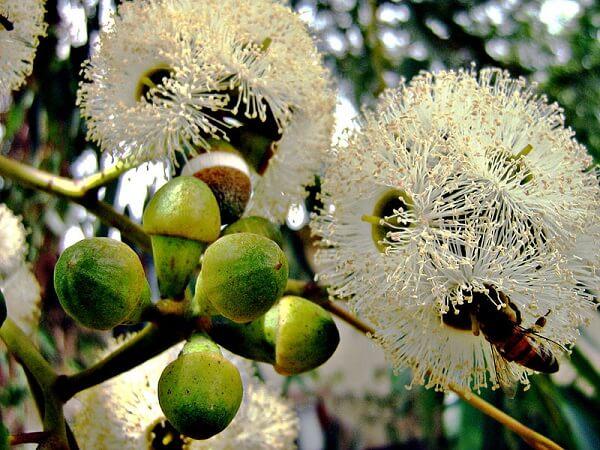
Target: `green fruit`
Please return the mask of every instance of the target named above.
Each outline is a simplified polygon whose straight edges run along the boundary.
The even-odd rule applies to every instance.
[[[256,216],[250,216],[239,220],[226,227],[222,232],[222,235],[229,235],[231,234],[245,232],[257,234],[264,236],[272,240],[278,244],[281,249],[283,246],[283,236],[278,226],[277,226],[268,220],[264,218]]]
[[[143,213],[143,228],[148,234],[180,237],[207,243],[215,241],[219,236],[221,223],[218,203],[209,187],[202,181],[190,176],[176,177],[160,188],[152,198]]]
[[[1,327],[5,320],[7,316],[7,312],[5,300],[3,295],[1,291],[0,292],[0,327]]]
[[[219,206],[210,188],[203,182],[193,177],[183,177],[174,178],[158,190],[145,209],[143,216],[143,226],[145,231],[151,235],[152,248],[160,291],[163,296],[177,298],[181,297],[207,243],[211,242],[218,238],[221,224]]]
[[[276,359],[274,367],[280,373],[284,375],[291,375],[310,370],[324,363],[333,354],[339,343],[339,332],[329,312],[311,301],[295,296],[285,296],[279,303],[279,321],[276,342]]]
[[[93,238],[80,241],[64,251],[57,262],[54,272],[54,284],[60,303],[69,316],[82,325],[95,329],[110,329],[139,314],[139,309],[149,303],[150,291],[141,262],[135,252],[122,242],[107,238]]]
[[[242,401],[243,391],[241,378],[238,370],[233,364],[217,353],[207,352],[193,352],[181,355],[166,367],[161,376],[158,385],[158,397],[160,405],[168,421],[181,433],[194,439],[207,439],[224,430],[234,418]]]
[[[288,278],[288,263],[285,255],[276,243],[269,239],[259,235],[250,233],[238,233],[224,236],[208,247],[204,255],[199,283],[196,290],[202,293],[220,314],[236,322],[249,322],[265,314],[283,293]]]
[[[219,316],[212,317],[209,334],[216,342],[233,352],[247,358],[272,364],[280,374],[291,375],[314,369],[329,359],[339,345],[339,333],[331,314],[311,301],[295,296],[285,296],[263,316],[247,324],[239,324]]]

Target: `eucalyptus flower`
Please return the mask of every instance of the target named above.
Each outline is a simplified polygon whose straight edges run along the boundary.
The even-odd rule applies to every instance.
[[[426,73],[384,94],[375,112],[365,112],[364,119],[348,134],[346,143],[332,150],[322,182],[323,210],[312,221],[313,232],[321,238],[317,259],[319,281],[328,286],[331,297],[347,298],[355,312],[375,325],[375,336],[395,368],[412,367],[415,383],[444,390],[453,385],[476,389],[490,385],[507,387],[518,381],[526,384],[529,372],[517,357],[493,358],[492,354],[510,352],[499,338],[495,341],[479,329],[502,317],[506,324],[503,336],[516,329],[542,345],[549,355],[545,371],[557,369],[556,355],[576,341],[577,327],[587,322],[595,309],[587,287],[598,282],[598,259],[586,258],[584,264],[573,264],[573,248],[596,218],[600,197],[596,176],[585,171],[591,160],[572,138],[572,132],[564,127],[560,110],[532,93],[522,80],[511,80],[506,73],[492,69],[477,74],[472,71]]]
[[[121,4],[112,25],[101,33],[95,52],[86,64],[78,98],[82,114],[88,124],[88,137],[117,158],[138,161],[169,159],[177,164],[177,154],[186,159],[213,148],[215,140],[229,141],[242,153],[253,170],[255,193],[250,210],[283,221],[289,204],[302,200],[306,193],[297,187],[310,183],[319,167],[324,149],[328,146],[332,127],[331,114],[335,101],[328,74],[303,23],[290,9],[273,0],[211,0],[200,2],[189,0],[138,0]]]
[[[389,122],[399,121],[412,123],[426,134],[442,134],[444,141],[444,152],[462,160],[462,170],[470,173],[477,181],[490,187],[485,194],[505,219],[529,220],[542,239],[565,236],[571,239],[586,226],[598,200],[598,182],[594,173],[586,170],[592,163],[592,158],[583,146],[576,142],[571,129],[565,127],[562,109],[555,103],[549,104],[545,96],[535,94],[536,85],[527,83],[523,78],[514,79],[505,71],[493,68],[480,70],[441,71],[437,73],[424,72],[396,90],[389,90],[382,96],[378,111]]]
[[[288,403],[257,380],[251,375],[249,363],[234,356],[232,360],[241,371],[244,384],[244,398],[236,417],[226,430],[205,441],[195,441],[179,434],[166,420],[158,402],[157,391],[158,380],[164,368],[177,356],[182,346],[175,346],[131,370],[95,387],[80,393],[77,397],[81,403],[81,409],[74,418],[73,427],[76,438],[82,448],[98,448],[132,450],[185,449],[286,449],[293,448],[297,432],[297,417]],[[119,342],[113,342],[109,347],[115,349]]]
[[[47,26],[44,20],[45,9],[43,0],[0,0],[0,96],[8,95],[12,90],[16,89],[23,84],[25,77],[31,74],[35,53],[39,42],[39,38],[45,35]]]
[[[28,334],[33,334],[37,327],[41,312],[41,304],[40,287],[30,267],[25,261],[25,255],[27,251],[26,232],[20,217],[16,216],[5,204],[0,204],[0,288],[5,298],[8,315],[13,320]]]
[[[0,204],[0,280],[14,271],[22,262],[25,256],[26,248],[25,238],[26,232],[19,217],[14,214],[5,204]]]

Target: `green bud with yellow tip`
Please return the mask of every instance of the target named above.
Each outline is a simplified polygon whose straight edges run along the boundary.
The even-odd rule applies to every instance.
[[[6,319],[7,315],[7,310],[5,300],[3,295],[1,291],[0,292],[0,328]]]
[[[304,298],[293,296],[285,296],[263,316],[248,324],[238,324],[219,316],[212,317],[209,334],[216,342],[233,352],[248,358],[273,364],[278,372],[285,375],[292,375],[314,369],[329,359],[339,344],[339,332],[331,315],[320,306]]]
[[[283,236],[278,226],[263,217],[255,216],[251,216],[240,219],[229,225],[222,231],[222,235],[226,235],[244,232],[258,234],[266,237],[272,240],[282,248],[283,246]]]
[[[288,265],[286,256],[277,244],[266,237],[251,233],[237,233],[224,236],[208,247],[203,258],[201,273],[197,280],[195,302],[202,303],[208,301],[217,312],[235,322],[249,322],[265,314],[284,292],[288,275]]]
[[[68,248],[61,254],[54,271],[54,285],[60,303],[69,316],[82,325],[94,329],[110,329],[120,324],[137,320],[145,307],[151,303],[150,290],[142,265],[136,253],[123,242],[107,238],[91,238],[80,241]]]
[[[198,263],[206,244],[218,239],[221,224],[218,204],[210,188],[203,182],[193,177],[177,177],[161,187],[147,205],[143,215],[143,228],[151,237],[154,260],[161,294],[166,297],[179,298],[183,293],[191,275]]]
[[[194,439],[207,439],[224,430],[234,418],[240,406],[243,395],[242,381],[238,369],[229,361],[222,356],[219,347],[203,335],[196,335],[191,338],[177,359],[172,362],[164,369],[158,384],[158,397],[161,408],[167,419],[179,433]]]

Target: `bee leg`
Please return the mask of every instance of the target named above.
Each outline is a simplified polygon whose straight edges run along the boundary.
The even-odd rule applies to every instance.
[[[539,317],[534,324],[530,329],[531,332],[539,332],[546,325],[547,321],[546,317],[550,314],[551,310],[547,310],[549,311],[544,315]]]
[[[471,318],[471,327],[472,331],[475,336],[479,336],[480,332],[479,324],[474,314],[470,314]]]

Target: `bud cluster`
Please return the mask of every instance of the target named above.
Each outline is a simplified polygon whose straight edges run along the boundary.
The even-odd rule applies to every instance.
[[[250,359],[271,363],[281,374],[292,375],[313,369],[326,361],[338,346],[339,334],[331,315],[321,307],[301,297],[283,296],[288,278],[288,261],[282,249],[283,239],[278,227],[264,218],[246,217],[233,222],[222,230],[221,211],[232,211],[224,202],[227,196],[214,195],[222,187],[211,185],[194,176],[181,176],[173,179],[156,192],[144,211],[143,228],[150,235],[155,266],[162,303],[177,304],[181,322],[190,328],[190,335],[178,357],[165,367],[158,383],[158,401],[167,420],[181,435],[194,439],[207,439],[224,430],[234,418],[242,402],[243,384],[237,367],[223,356],[219,345]],[[149,284],[138,256],[124,243],[106,238],[91,238],[79,242],[64,251],[55,267],[55,288],[63,309],[81,325],[95,329],[110,329],[121,324],[139,323],[162,310],[152,303]]]

